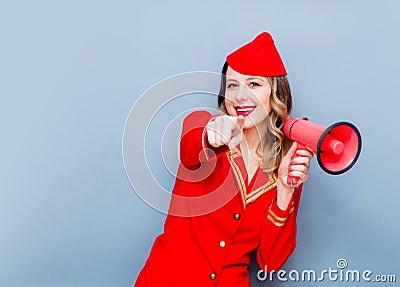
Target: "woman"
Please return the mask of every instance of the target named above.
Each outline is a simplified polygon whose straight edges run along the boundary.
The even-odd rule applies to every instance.
[[[257,260],[261,269],[270,271],[279,269],[294,250],[296,241],[296,217],[302,185],[308,179],[309,163],[313,155],[309,150],[297,150],[297,143],[291,144],[282,131],[284,122],[292,109],[292,100],[284,66],[270,34],[263,32],[251,42],[235,51],[227,57],[222,73],[220,94],[218,100],[222,115],[214,116],[205,111],[197,111],[190,114],[184,120],[180,146],[180,163],[169,211],[164,227],[164,233],[156,238],[149,257],[134,286],[169,286],[173,287],[188,286],[218,286],[223,287],[250,286],[248,268],[252,251],[257,250]],[[286,183],[288,175],[299,178],[300,186],[291,186]]]

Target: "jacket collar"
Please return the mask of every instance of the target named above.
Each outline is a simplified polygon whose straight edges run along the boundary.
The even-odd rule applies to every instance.
[[[276,187],[277,175],[274,173],[270,176],[259,167],[260,171],[256,172],[251,182],[247,183],[248,176],[247,172],[241,152],[239,148],[234,148],[234,149],[227,151],[226,154],[238,186],[244,208],[251,203],[258,199],[262,195],[272,189]]]

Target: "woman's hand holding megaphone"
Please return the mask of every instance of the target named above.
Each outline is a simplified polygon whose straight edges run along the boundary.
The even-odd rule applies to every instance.
[[[294,142],[289,150],[282,160],[278,170],[277,195],[277,203],[279,207],[283,210],[285,210],[289,203],[292,194],[295,188],[302,183],[307,182],[309,175],[310,160],[315,155],[310,151],[303,147],[299,147],[298,143]],[[295,179],[295,184],[289,184],[292,182],[287,178],[291,178]]]

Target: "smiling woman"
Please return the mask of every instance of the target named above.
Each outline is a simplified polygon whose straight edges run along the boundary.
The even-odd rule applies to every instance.
[[[221,85],[218,100],[219,107],[222,113],[233,115],[232,105],[238,117],[240,115],[247,116],[254,111],[258,105],[258,115],[252,115],[249,119],[244,127],[255,124],[258,117],[257,125],[263,120],[264,126],[260,132],[265,134],[260,137],[265,141],[261,141],[255,152],[255,156],[259,159],[265,172],[271,172],[276,171],[283,157],[289,149],[290,145],[289,139],[284,136],[283,129],[283,124],[287,119],[292,109],[292,100],[289,82],[286,75],[280,76],[257,77],[241,74],[233,70],[226,61],[222,69]],[[244,106],[241,102],[248,100],[256,103],[249,106]],[[241,91],[240,89],[240,83],[244,83]],[[236,53],[241,52],[240,48]],[[265,120],[268,115],[269,119]],[[261,146],[262,142],[265,145]]]
[[[283,123],[292,109],[292,101],[285,69],[270,34],[264,32],[251,42],[229,55],[223,68],[221,79],[221,88],[218,101],[222,114],[214,116],[205,111],[197,111],[190,114],[184,120],[180,144],[180,164],[171,202],[163,233],[156,238],[149,257],[134,286],[141,287],[172,286],[176,287],[197,286],[243,287],[250,286],[248,269],[252,252],[257,250],[257,260],[261,270],[278,270],[294,250],[296,243],[296,216],[303,182],[307,181],[310,161],[313,154],[306,150],[298,150],[295,142],[289,150],[290,141],[283,134]],[[286,183],[288,175],[298,177],[300,186],[291,186]],[[178,216],[176,210],[185,211],[185,216]]]

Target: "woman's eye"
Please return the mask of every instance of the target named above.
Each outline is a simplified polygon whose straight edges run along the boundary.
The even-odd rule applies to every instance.
[[[237,84],[231,83],[232,84],[228,84],[227,88],[233,88],[237,87]]]
[[[261,86],[259,83],[255,82],[251,82],[249,86],[252,87]]]

